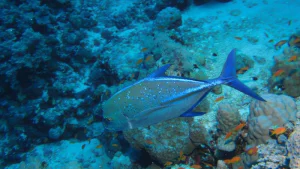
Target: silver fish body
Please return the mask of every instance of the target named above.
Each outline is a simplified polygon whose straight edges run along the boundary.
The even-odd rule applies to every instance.
[[[184,112],[185,112],[194,105],[214,86],[221,82],[211,83],[187,79],[163,77],[156,78],[146,78],[118,92],[107,101],[103,105],[104,118],[106,119],[106,128],[110,130],[122,130],[151,125],[159,122],[164,121],[178,117]]]
[[[121,90],[115,94],[109,99],[102,104],[104,121],[105,128],[112,131],[118,131],[147,126],[178,117],[191,117],[205,114],[192,111],[203,99],[211,91],[214,86],[224,84],[234,88],[260,101],[266,101],[236,78],[235,59],[235,50],[232,50],[228,56],[221,74],[218,78],[204,81],[175,77],[164,76],[164,74],[170,65],[165,65],[148,77],[139,81],[136,83]]]

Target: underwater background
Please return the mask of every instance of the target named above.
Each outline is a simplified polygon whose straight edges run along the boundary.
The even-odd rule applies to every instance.
[[[200,168],[205,169],[296,169],[300,167],[300,0],[86,0],[0,0],[0,8],[0,137],[0,168],[13,169],[138,169],[146,168],[151,169],[167,168],[178,169]],[[261,102],[227,86],[217,86],[194,110],[200,112],[207,112],[201,117],[180,117],[150,126],[115,132],[107,131],[104,126],[102,104],[118,91],[146,77],[163,65],[172,64],[166,75],[203,80],[217,78],[221,71],[228,54],[234,47],[237,51],[236,71],[239,79],[268,102]]]

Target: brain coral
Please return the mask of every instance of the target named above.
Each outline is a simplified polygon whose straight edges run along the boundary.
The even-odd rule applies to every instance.
[[[300,126],[298,126],[295,130],[290,136],[288,140],[287,147],[287,148],[289,152],[290,164],[289,166],[292,168],[300,168]]]
[[[220,131],[222,134],[226,134],[228,132],[240,123],[240,119],[241,119],[240,115],[237,109],[233,107],[229,104],[220,104],[219,107],[217,115],[218,126],[217,127]]]
[[[250,105],[250,114],[248,118],[248,122],[249,130],[247,139],[248,143],[257,145],[266,143],[267,140],[270,139],[269,133],[269,129],[273,126],[283,126],[291,121],[296,121],[296,114],[297,110],[295,101],[291,97],[284,95],[266,94],[261,96],[268,102],[262,102],[255,99]]]

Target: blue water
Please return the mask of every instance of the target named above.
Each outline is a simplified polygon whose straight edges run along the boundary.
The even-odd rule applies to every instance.
[[[19,0],[15,1],[1,0],[0,5],[0,106],[0,168],[12,169],[17,168],[56,168],[60,169],[83,168],[91,169],[98,168],[128,169],[135,168],[213,168],[225,166],[235,169],[248,168],[297,168],[297,160],[300,161],[299,152],[299,139],[300,71],[300,23],[299,14],[300,0],[169,0],[117,0],[113,1],[107,0],[81,1],[77,0]],[[205,112],[203,116],[175,118],[152,125],[124,131],[107,131],[103,122],[121,120],[103,118],[103,103],[111,98],[118,91],[147,77],[156,70],[166,64],[172,65],[165,73],[169,76],[178,76],[184,79],[208,80],[218,77],[228,54],[233,49],[237,50],[236,68],[237,78],[251,89],[263,97],[268,102],[261,102],[226,86],[217,86],[193,111],[198,112]],[[137,102],[131,103],[151,111],[153,104]],[[118,109],[121,105],[115,104],[111,109]],[[129,106],[127,99],[120,101]],[[169,93],[171,98],[176,93]]]

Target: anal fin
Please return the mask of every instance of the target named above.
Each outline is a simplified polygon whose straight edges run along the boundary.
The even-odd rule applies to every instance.
[[[201,116],[205,114],[207,112],[197,112],[189,111],[191,112],[186,112],[180,115],[179,117],[190,117]]]

